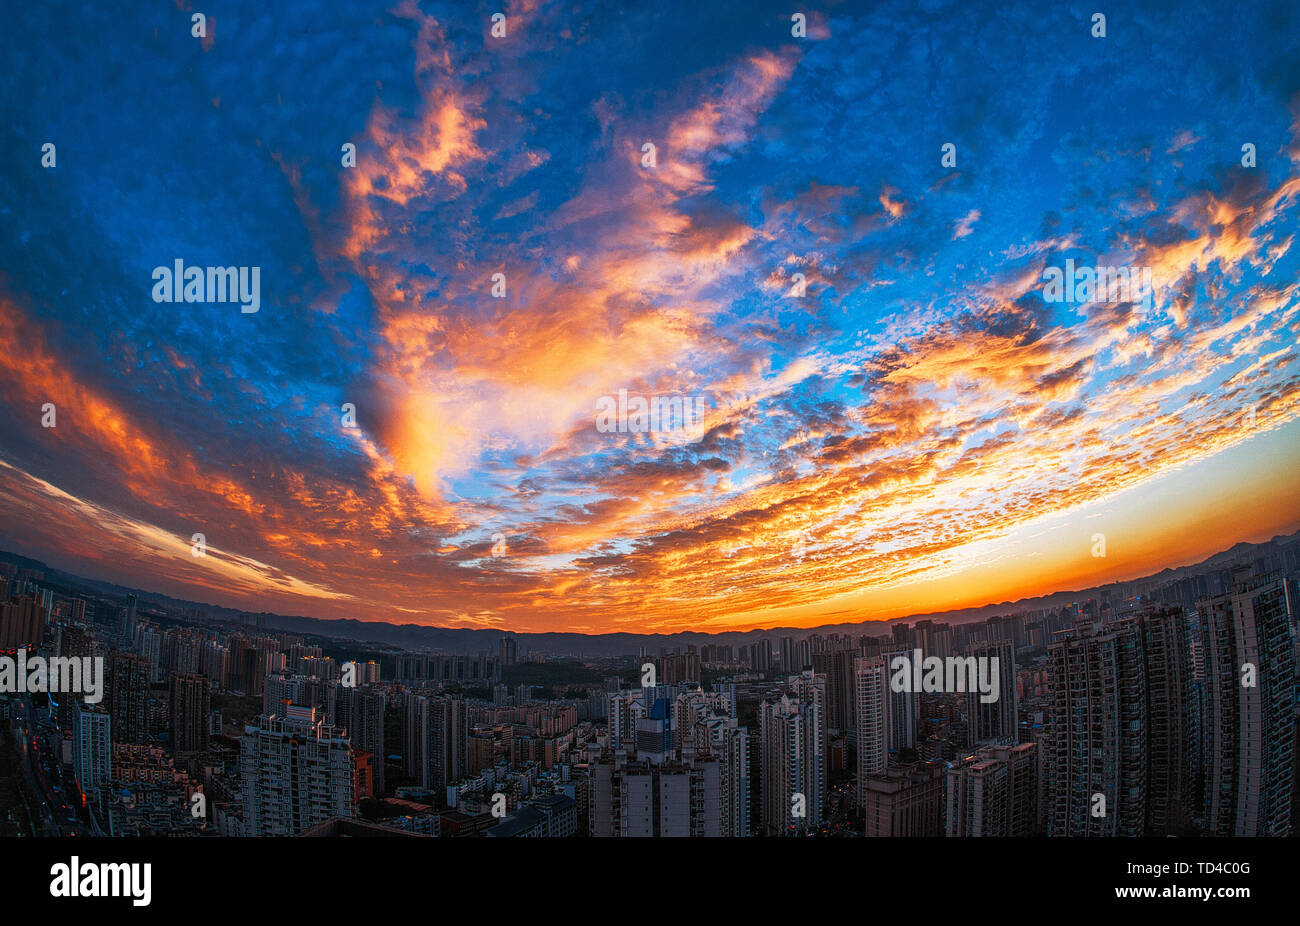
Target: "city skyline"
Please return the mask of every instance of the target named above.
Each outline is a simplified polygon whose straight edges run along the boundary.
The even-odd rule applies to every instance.
[[[1300,2],[1121,0],[1086,6],[1018,0],[668,0],[646,3],[593,0],[167,0],[141,5],[8,4],[0,39],[11,90],[0,99],[0,830],[17,914],[152,910],[184,922],[230,907],[373,919],[391,899],[546,903],[584,916],[623,915],[645,878],[750,900],[756,917],[809,914],[805,885],[865,865],[872,913],[907,918],[1205,907],[1226,916],[1286,896],[1300,806]]]
[[[1295,827],[1295,707],[1300,668],[1296,613],[1300,543],[1292,542],[1156,583],[1148,595],[1077,602],[955,625],[929,620],[878,628],[886,633],[828,633],[733,642],[624,648],[617,657],[567,658],[524,652],[512,635],[496,635],[497,647],[468,656],[433,649],[318,640],[257,623],[220,626],[185,610],[168,614],[69,589],[29,564],[0,563],[0,650],[107,665],[108,695],[38,676],[16,687],[12,671],[0,672],[1,759],[11,772],[0,822],[10,834],[73,835],[540,837],[742,836],[995,837],[1288,836]]]
[[[774,625],[737,630],[697,631],[682,629],[674,631],[638,633],[626,630],[594,634],[578,632],[560,634],[561,638],[642,637],[646,639],[733,638],[756,634],[842,632],[856,628],[865,632],[875,624],[886,630],[896,624],[917,621],[959,624],[984,621],[992,617],[1014,617],[1039,611],[1096,602],[1126,603],[1123,595],[1128,585],[1147,586],[1156,590],[1169,587],[1172,582],[1219,573],[1230,567],[1274,558],[1296,543],[1300,530],[1293,535],[1274,537],[1243,552],[1241,543],[1220,551],[1195,564],[1099,586],[1051,591],[1039,596],[944,612],[911,613],[894,618],[853,620],[808,626]],[[244,620],[268,618],[290,622],[308,620],[312,626],[288,624],[278,629],[330,638],[330,629],[356,626],[329,618],[229,609],[207,602],[176,599],[146,589],[107,583],[126,594],[131,607],[122,609],[122,618],[128,625],[134,620],[138,594],[157,601],[164,614],[171,612],[177,604],[188,606],[186,613],[204,616],[206,620],[223,621],[222,611],[232,611]],[[493,640],[500,633],[508,640],[538,638],[559,633],[555,631],[537,633],[506,628],[456,627],[404,624],[379,619],[359,622],[361,627],[380,624],[395,631],[409,629],[449,632],[467,630],[491,634]],[[48,564],[0,548],[0,564],[12,559],[25,561],[14,565],[48,568]],[[95,585],[101,581],[60,570],[75,588],[87,581]],[[560,655],[562,650],[537,649],[537,643],[531,644],[537,654]],[[358,642],[357,638],[344,633],[336,639]],[[415,640],[407,640],[404,646],[418,645]]]
[[[524,632],[716,632],[947,611],[1142,576],[1300,528],[1297,195],[1300,191],[1300,92],[1284,7],[1233,11],[1213,28],[1179,10],[1110,9],[1102,28],[1085,13],[965,5],[934,14],[848,5],[796,14],[777,3],[622,11],[528,3],[502,14],[401,1],[382,13],[295,4],[275,12],[232,9],[196,35],[187,9],[61,18],[56,10],[22,9],[0,45],[28,81],[2,104],[13,133],[0,213],[0,546],[106,581],[145,580],[161,593],[245,610]],[[659,397],[665,408],[641,419],[634,403]],[[38,51],[23,37],[59,34]]]

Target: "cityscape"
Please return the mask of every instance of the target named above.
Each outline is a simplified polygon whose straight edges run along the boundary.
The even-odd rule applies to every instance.
[[[863,886],[874,916],[974,916],[986,910],[1287,899],[1300,803],[1300,11],[1296,0],[1111,0],[1091,6],[981,0],[620,0],[202,0],[82,6],[55,2],[6,6],[0,44],[9,79],[0,104],[0,829],[5,897],[96,917],[115,904],[189,919],[230,907],[374,918],[388,901],[480,900],[485,910],[543,900],[571,915],[640,915],[642,884],[691,884],[733,916],[807,916],[828,885]]]
[[[1095,589],[1067,606],[1021,610],[957,624],[928,619],[859,628],[763,633],[745,642],[647,646],[616,657],[547,651],[543,637],[499,633],[493,649],[475,652],[426,651],[274,630],[271,614],[213,617],[200,606],[153,603],[146,594],[105,592],[21,557],[0,555],[0,646],[6,659],[49,664],[49,686],[0,667],[6,835],[522,837],[992,837],[1289,836],[1300,823],[1297,602],[1299,534],[1233,550],[1172,580],[1158,577]],[[100,661],[105,677],[73,694],[54,693],[53,666]]]

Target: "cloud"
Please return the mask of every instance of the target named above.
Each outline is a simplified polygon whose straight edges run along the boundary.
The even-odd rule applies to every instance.
[[[981,218],[981,212],[976,209],[972,209],[955,224],[953,236],[953,240],[965,237],[972,233],[974,224]]]
[[[332,29],[298,35],[289,23],[327,13],[292,3],[293,16],[232,9],[208,55],[140,13],[75,22],[41,65],[15,36],[49,34],[64,24],[33,7],[0,42],[21,75],[58,69],[71,87],[104,89],[72,99],[33,78],[3,104],[22,145],[58,138],[58,169],[20,160],[1,180],[0,393],[12,414],[0,423],[0,540],[14,548],[221,603],[341,616],[522,629],[721,628],[864,613],[863,596],[916,610],[950,604],[952,583],[997,569],[997,585],[969,582],[963,595],[995,599],[1031,583],[1004,545],[1154,484],[1297,425],[1297,255],[1293,243],[1300,160],[1285,47],[1255,10],[1237,20],[1253,51],[1211,50],[1172,13],[1145,12],[1107,48],[1140,64],[1117,71],[1072,50],[1074,20],[1014,3],[994,18],[976,4],[930,20],[900,3],[809,16],[808,41],[790,37],[788,11],[754,12],[711,30],[721,5],[623,13],[534,2],[507,5],[508,37],[491,40],[485,18],[431,15],[409,1],[386,13],[335,11]],[[188,263],[260,264],[266,292],[257,316],[148,300],[149,269],[181,255]],[[597,429],[596,402],[617,392],[704,400],[699,441]],[[1152,269],[1154,303],[1046,303],[1042,271],[1065,262]],[[1169,72],[1189,59],[1218,74],[1154,114],[1125,104],[1163,94]],[[1241,168],[1235,140],[1243,123],[1258,141],[1259,167]],[[212,555],[193,563],[186,537],[206,533]],[[1035,552],[1057,564],[1074,548],[1060,539]],[[158,33],[149,55],[125,55],[137,36]],[[939,145],[957,144],[958,168],[940,164]],[[58,406],[58,427],[40,427],[42,403]],[[139,145],[96,147],[110,134],[140,138]],[[357,144],[356,167],[339,164],[343,142]],[[343,427],[343,404],[355,405],[357,428]],[[507,555],[492,556],[493,535],[507,536]]]

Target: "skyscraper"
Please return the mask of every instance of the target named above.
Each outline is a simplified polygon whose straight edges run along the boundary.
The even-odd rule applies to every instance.
[[[749,731],[734,718],[715,715],[704,721],[709,733],[711,755],[717,758],[719,765],[721,806],[720,835],[732,837],[747,836],[751,834],[751,814],[750,799],[751,781]]]
[[[1201,640],[1204,650],[1206,680],[1203,728],[1203,760],[1205,764],[1204,821],[1209,836],[1289,836],[1294,767],[1295,695],[1295,651],[1291,633],[1293,605],[1288,584],[1276,577],[1251,577],[1244,568],[1234,575],[1231,591],[1200,602]]]
[[[499,659],[502,667],[514,666],[517,662],[517,638],[512,635],[507,635],[501,636],[499,645],[500,651]]]
[[[111,780],[111,757],[112,753],[111,720],[109,714],[97,706],[93,706],[77,701],[73,709],[74,718],[72,732],[73,765],[76,779],[84,794],[90,797],[96,796],[100,788]]]
[[[342,687],[339,692],[338,721],[346,730],[354,751],[366,752],[372,756],[372,775],[373,791],[377,795],[385,792],[384,756],[384,722],[385,702],[383,694],[380,690],[367,687],[347,689]]]
[[[778,697],[762,701],[759,708],[764,831],[771,835],[779,835],[822,824],[824,817],[824,805],[827,775],[827,734],[825,718],[825,678],[808,670],[790,678],[787,690]]]
[[[1021,837],[1034,835],[1036,830],[1038,785],[1036,744],[1026,743],[1015,746],[987,746],[953,764],[947,771],[945,835],[952,837]]]
[[[196,674],[173,674],[170,685],[171,703],[170,734],[174,754],[179,758],[201,755],[208,750],[210,716],[211,712],[209,682],[205,676]]]
[[[40,642],[44,633],[48,612],[34,595],[17,596],[13,601],[0,604],[0,649],[14,650]]]
[[[878,657],[861,657],[856,660],[855,674],[857,733],[857,774],[859,807],[863,806],[865,782],[870,775],[884,774],[887,767],[890,741],[891,700],[895,695],[890,688],[890,670],[885,658]]]
[[[1009,640],[996,640],[990,642],[973,644],[968,651],[969,656],[989,661],[991,666],[996,661],[998,676],[997,698],[986,703],[983,693],[977,690],[966,691],[966,711],[969,722],[971,743],[975,745],[996,744],[1015,744],[1017,740],[1016,674],[1013,645]]]
[[[612,750],[619,751],[635,745],[635,736],[638,720],[646,715],[648,708],[646,698],[646,689],[633,689],[612,692],[607,695],[608,729],[609,746]]]
[[[1131,624],[1099,632],[1085,623],[1074,631],[1063,631],[1048,649],[1050,692],[1044,722],[1042,765],[1046,825],[1048,836],[1141,836],[1145,828],[1146,750],[1146,694],[1141,636]]]
[[[113,650],[109,652],[108,665],[109,676],[107,698],[115,743],[141,743],[147,739],[148,732],[149,664],[141,655]]]
[[[813,668],[816,673],[826,677],[827,709],[827,727],[834,730],[851,730],[856,723],[855,662],[857,654],[855,649],[842,647],[818,653],[813,656]]]
[[[1189,706],[1193,699],[1189,662],[1190,654],[1186,620],[1180,606],[1164,609],[1153,609],[1128,620],[1137,626],[1141,634],[1146,694],[1146,737],[1147,771],[1145,836],[1177,835],[1187,830],[1191,819],[1190,809],[1193,718]]]
[[[442,789],[468,774],[468,714],[466,701],[408,692],[403,708],[403,720],[406,744],[406,772],[413,776],[421,788]]]
[[[919,710],[920,692],[913,686],[908,684],[903,691],[894,691],[887,683],[888,733],[887,749],[894,752],[915,747],[915,739]],[[883,649],[881,658],[888,675],[893,676],[893,660],[898,656],[906,656],[910,662],[913,657],[913,651],[899,649],[891,644]],[[883,764],[877,763],[872,773],[885,770]]]
[[[288,836],[336,817],[354,816],[356,786],[352,750],[342,730],[317,718],[315,709],[289,705],[283,716],[261,715],[245,727],[240,760],[243,792],[244,834],[251,836]]]
[[[692,652],[681,654],[669,654],[661,657],[661,682],[666,685],[676,685],[686,682],[694,682],[698,683],[701,677],[701,662],[699,654]]]
[[[137,596],[133,594],[128,596],[127,605],[122,615],[122,623],[119,629],[119,635],[128,647],[133,645],[137,613]]]
[[[779,648],[779,653],[782,671],[788,675],[800,670],[804,667],[793,665],[797,660],[796,651],[797,653],[796,642],[793,637],[785,636],[780,639]]]
[[[95,645],[94,641],[87,628],[66,624],[56,624],[57,636],[57,654],[62,657],[79,659],[93,656]],[[60,728],[65,731],[71,730],[75,722],[76,696],[70,693],[51,693],[50,697],[57,705],[57,715]]]

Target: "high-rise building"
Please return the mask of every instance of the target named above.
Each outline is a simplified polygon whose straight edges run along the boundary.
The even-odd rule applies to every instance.
[[[817,674],[826,676],[827,710],[828,729],[839,731],[852,729],[856,723],[856,700],[855,661],[857,654],[856,648],[839,648],[824,651],[813,655],[813,669]]]
[[[162,669],[162,637],[153,627],[144,626],[137,632],[135,649],[150,665],[150,684],[163,680],[165,676]]]
[[[658,699],[651,705],[649,713],[636,721],[635,740],[635,747],[638,757],[657,763],[663,761],[673,749],[674,744],[673,739],[672,715],[668,708],[668,702],[664,699]]]
[[[122,623],[119,629],[119,635],[128,647],[133,645],[137,615],[137,596],[133,594],[128,596],[128,603],[122,615]]]
[[[722,773],[719,760],[711,756],[697,756],[692,747],[685,747],[681,759],[671,758],[657,764],[608,750],[589,762],[588,827],[590,836],[651,837],[711,837],[724,835]]]
[[[94,656],[95,641],[86,627],[67,624],[56,624],[57,637],[56,642],[57,655],[67,658],[80,659]],[[75,721],[75,713],[77,701],[74,694],[65,692],[61,693],[50,692],[50,696],[56,705],[59,728],[65,731],[71,730]]]
[[[344,732],[317,718],[315,709],[289,705],[283,716],[261,715],[245,727],[240,760],[243,794],[243,834],[251,836],[290,836],[336,817],[354,817],[356,780],[352,751]]]
[[[338,722],[345,728],[355,751],[369,753],[372,757],[371,779],[375,796],[383,794],[385,790],[384,757],[384,724],[385,702],[382,691],[367,687],[357,688],[342,688],[339,692]]]
[[[710,753],[719,760],[719,785],[721,801],[720,835],[731,837],[749,836],[751,832],[751,752],[749,731],[733,717],[714,715],[703,721],[708,732]]]
[[[791,674],[801,672],[812,667],[812,643],[810,639],[803,639],[796,642],[795,649],[795,664],[791,670]]]
[[[944,792],[944,768],[942,763],[890,767],[884,774],[868,776],[862,786],[865,835],[871,837],[920,836],[938,836],[943,834],[942,811]]]
[[[770,835],[781,835],[820,825],[824,821],[827,774],[827,731],[825,719],[825,678],[808,670],[789,679],[787,690],[778,697],[762,701],[759,708],[763,829]]]
[[[796,641],[791,636],[781,637],[779,648],[779,655],[782,671],[788,675],[802,670],[803,666],[795,666],[794,664],[797,660],[797,654]]]
[[[1146,752],[1146,692],[1141,634],[1131,624],[1099,631],[1086,622],[1073,631],[1063,631],[1048,650],[1050,692],[1044,718],[1043,751],[1040,758],[1044,790],[1044,813],[1048,836],[1141,836],[1145,828]]]
[[[953,641],[953,631],[952,626],[946,623],[932,623],[927,632],[926,640],[924,648],[926,655],[931,655],[945,659],[954,653]]]
[[[645,716],[648,710],[644,688],[611,692],[607,697],[608,709],[608,727],[609,747],[615,751],[622,751],[635,746],[635,738],[638,720]]]
[[[292,704],[301,707],[315,707],[322,709],[321,718],[331,723],[328,713],[332,713],[333,705],[325,710],[325,683],[317,677],[308,675],[285,675],[271,674],[264,680],[262,697],[264,714],[283,714],[285,706]]]
[[[910,683],[901,691],[894,691],[892,685],[887,685],[888,731],[887,750],[894,752],[915,748],[917,724],[920,710],[920,692]],[[913,657],[913,651],[901,650],[891,644],[882,649],[881,658],[890,678],[894,675],[894,660],[901,656],[907,657],[909,666]],[[877,762],[872,770],[873,774],[882,771],[885,767]]]
[[[77,701],[73,710],[72,742],[73,764],[76,779],[83,793],[89,797],[93,797],[111,780],[111,759],[112,751],[111,720],[109,714],[98,706],[93,706]]]
[[[500,638],[499,649],[500,647],[499,662],[502,667],[512,666],[516,664],[518,659],[518,652],[517,648],[518,644],[517,638],[512,635],[505,635]]]
[[[208,751],[211,708],[209,682],[205,676],[196,674],[174,674],[171,679],[170,690],[171,699],[170,732],[173,753],[179,758],[202,755]]]
[[[678,685],[685,682],[699,682],[701,675],[701,660],[699,654],[692,652],[681,654],[668,654],[661,658],[661,682],[666,685]]]
[[[465,700],[436,697],[408,692],[402,711],[406,745],[406,770],[422,788],[443,789],[468,774],[468,710]]]
[[[1295,605],[1288,582],[1272,577],[1251,577],[1244,568],[1233,576],[1232,590],[1199,603],[1206,678],[1203,729],[1203,760],[1205,764],[1204,823],[1209,836],[1285,836],[1291,833],[1291,808],[1294,771],[1295,699],[1295,646],[1291,633]]]
[[[48,617],[48,612],[35,595],[23,595],[0,605],[0,649],[13,650],[39,643],[43,637]]]
[[[1178,835],[1189,832],[1192,818],[1190,798],[1194,792],[1192,785],[1192,739],[1195,733],[1195,718],[1190,706],[1194,700],[1186,619],[1179,605],[1171,608],[1151,609],[1117,624],[1132,623],[1141,635],[1146,693],[1146,738],[1147,770],[1145,836]]]
[[[231,687],[250,696],[262,696],[265,678],[270,674],[270,652],[258,646],[244,646],[239,655],[239,663],[236,667],[236,684]]]
[[[401,713],[405,746],[403,752],[406,774],[414,779],[420,788],[436,787],[432,768],[433,762],[430,727],[432,722],[430,704],[431,696],[408,692],[405,697]]]
[[[895,694],[891,691],[889,665],[884,657],[859,657],[855,663],[857,736],[857,774],[859,807],[864,806],[864,785],[869,776],[883,774],[888,766],[891,724],[891,701]]]
[[[148,711],[150,669],[147,660],[135,653],[111,650],[108,659],[108,683],[107,700],[114,738],[116,743],[141,743],[146,741],[149,732]]]
[[[1026,743],[1015,746],[985,746],[972,755],[958,760],[947,770],[945,834],[950,837],[1024,837],[1036,834],[1038,784],[1036,743]]]
[[[965,696],[971,743],[976,746],[990,744],[1016,744],[1018,734],[1017,723],[1016,671],[1013,644],[1004,638],[989,642],[973,644],[967,654],[979,660],[987,660],[989,666],[996,665],[998,682],[995,699],[986,702],[984,694],[978,690],[968,690]],[[998,624],[999,633],[1005,628]],[[990,667],[988,678],[993,673]]]

